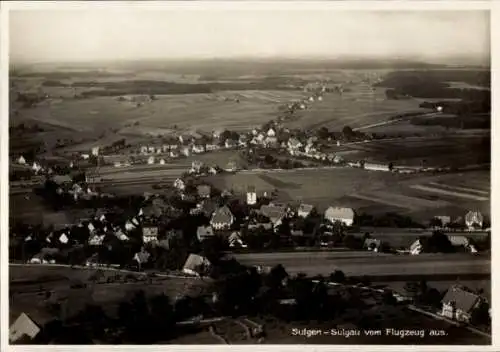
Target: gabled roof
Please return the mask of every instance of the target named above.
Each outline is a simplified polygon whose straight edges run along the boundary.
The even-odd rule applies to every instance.
[[[305,204],[303,203],[299,205],[298,211],[309,213],[310,212],[314,209],[314,206],[309,204]]]
[[[263,205],[260,209],[260,213],[265,216],[269,218],[272,222],[275,222],[283,218],[286,214],[286,207],[284,206],[270,205]]]
[[[9,341],[12,343],[20,340],[23,336],[27,336],[31,339],[35,338],[40,332],[43,326],[47,319],[42,319],[45,321],[39,321],[35,322],[29,315],[23,312],[20,315],[9,328]]]
[[[209,226],[201,226],[197,228],[197,235],[200,240],[204,239],[205,238],[214,236],[214,233],[211,227]]]
[[[211,190],[211,189],[210,185],[206,185],[205,184],[201,185],[198,185],[197,187],[197,191],[199,196],[210,196]]]
[[[478,302],[481,298],[479,295],[472,293],[457,285],[454,285],[449,288],[444,297],[442,301],[443,304],[449,304],[452,302],[454,302],[456,308],[466,313],[470,313],[474,307]]]
[[[187,259],[184,265],[183,270],[187,271],[196,272],[199,270],[200,266],[206,266],[210,265],[210,262],[206,258],[196,254],[190,254]]]
[[[448,237],[450,241],[453,246],[465,246],[469,245],[469,240],[466,236],[458,235],[449,235]]]
[[[234,217],[230,210],[228,206],[223,206],[215,211],[212,216],[211,221],[211,223],[231,223],[234,219]]]

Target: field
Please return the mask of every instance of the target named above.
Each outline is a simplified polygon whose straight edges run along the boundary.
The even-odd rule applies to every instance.
[[[110,271],[104,271],[105,277],[93,286],[89,279],[97,270],[75,269],[64,267],[30,266],[11,266],[9,268],[9,277],[10,283],[9,287],[11,300],[9,313],[10,319],[14,319],[22,312],[46,314],[46,305],[56,302],[71,302],[67,307],[72,313],[76,313],[87,303],[95,303],[103,306],[106,311],[112,314],[116,314],[117,304],[131,294],[139,290],[145,290],[147,295],[164,293],[173,299],[179,295],[196,295],[202,293],[207,283],[192,279],[154,278],[152,283],[145,285],[145,281],[130,279],[122,281],[126,274],[120,274],[122,278],[114,283],[106,283],[106,278],[115,276],[118,272]],[[87,283],[87,288],[70,288],[73,283]],[[45,296],[45,290],[53,293],[48,300]]]
[[[438,175],[401,175],[383,172],[374,172],[350,168],[339,168],[335,169],[309,170],[292,170],[280,172],[267,172],[247,171],[232,175],[219,175],[210,177],[214,184],[221,188],[231,188],[240,192],[245,192],[248,186],[255,186],[259,193],[270,192],[276,188],[279,189],[279,200],[294,202],[301,201],[314,204],[322,211],[331,205],[353,207],[357,212],[378,213],[392,211],[408,214],[425,221],[438,213],[448,214],[454,216],[463,216],[469,209],[478,209],[486,215],[490,213],[489,204],[489,190],[490,184],[488,171],[479,171]],[[437,194],[419,186],[436,187],[435,183],[448,186],[446,196],[441,192]],[[462,187],[457,189],[449,187]],[[464,197],[469,192],[470,196]]]

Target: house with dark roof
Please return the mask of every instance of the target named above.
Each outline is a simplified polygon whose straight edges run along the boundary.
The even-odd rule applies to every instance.
[[[334,207],[333,206],[328,208],[325,212],[324,216],[327,220],[331,222],[331,223],[340,222],[347,226],[352,226],[354,219],[355,214],[353,210],[353,209],[350,208]]]
[[[371,251],[378,252],[380,249],[381,245],[381,241],[378,239],[370,238],[366,238],[368,239],[365,239],[363,246],[364,249]]]
[[[218,230],[229,229],[234,222],[235,220],[234,216],[230,210],[227,206],[223,206],[216,210],[212,215],[210,222],[211,226],[216,230]]]
[[[314,210],[314,206],[309,204],[305,204],[304,203],[300,204],[297,211],[297,215],[300,217],[305,218],[309,216],[312,212]]]
[[[445,317],[462,322],[469,322],[473,311],[482,303],[483,299],[478,295],[469,291],[462,287],[457,285],[453,285],[448,290],[442,300],[442,309],[440,314]]]
[[[158,226],[144,226],[142,230],[142,234],[143,242],[146,243],[157,241],[158,237]]]
[[[270,219],[274,226],[279,226],[284,218],[285,218],[287,210],[285,205],[276,205],[270,204],[268,205],[263,205],[260,209],[260,214]]]

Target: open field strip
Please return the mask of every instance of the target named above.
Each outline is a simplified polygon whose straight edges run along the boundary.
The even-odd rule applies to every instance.
[[[418,210],[424,208],[435,208],[444,207],[450,204],[444,201],[436,201],[402,195],[393,193],[389,193],[385,191],[374,191],[369,193],[357,193],[351,194],[348,196],[387,205],[414,210]]]
[[[429,192],[446,195],[454,196],[454,197],[470,199],[477,201],[488,201],[490,197],[475,196],[477,195],[468,194],[459,192],[449,191],[442,189],[430,187],[422,185],[412,185],[409,187],[416,189],[424,191]]]
[[[435,186],[446,190],[455,191],[464,191],[468,193],[475,193],[487,196],[489,196],[490,192],[491,191],[486,191],[473,188],[464,187],[452,185],[448,185],[435,182],[431,182],[426,185]]]

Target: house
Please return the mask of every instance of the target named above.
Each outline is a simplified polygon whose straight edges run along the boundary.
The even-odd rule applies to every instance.
[[[125,222],[125,230],[129,232],[134,230],[135,229],[139,226],[139,222],[135,217],[130,220],[127,220],[126,224]]]
[[[239,146],[246,147],[248,143],[249,139],[247,135],[245,134],[241,134],[238,141]]]
[[[170,151],[169,155],[171,159],[172,158],[177,158],[179,157],[179,153],[178,153],[174,151]]]
[[[366,238],[363,245],[363,248],[369,251],[378,252],[380,249],[381,245],[381,241],[377,239],[370,238]]]
[[[267,136],[270,137],[274,137],[276,136],[276,132],[273,128],[269,128],[267,132]]]
[[[215,236],[213,231],[211,227],[209,226],[201,226],[197,228],[197,237],[200,242],[201,242],[207,239],[212,238]]]
[[[256,191],[254,186],[249,186],[247,190],[247,204],[250,205],[255,205],[257,202],[257,196]]]
[[[247,246],[242,240],[239,232],[234,232],[229,236],[228,240],[229,246],[231,248],[246,248]]]
[[[326,219],[332,223],[334,223],[338,221],[347,226],[352,226],[355,214],[353,210],[354,209],[349,208],[335,207],[330,207],[325,211],[324,215],[325,219]]]
[[[218,150],[219,148],[219,146],[215,144],[211,143],[207,143],[205,147],[206,151],[211,151]]]
[[[147,164],[150,165],[155,163],[155,158],[154,156],[150,156],[147,161]]]
[[[52,180],[59,185],[66,185],[72,183],[72,178],[68,175],[57,175],[53,176]]]
[[[153,146],[149,146],[148,149],[148,154],[151,154],[155,152],[155,147]]]
[[[92,147],[91,152],[92,155],[94,156],[98,156],[99,154],[100,147],[96,146],[98,147]]]
[[[203,163],[200,161],[196,160],[192,162],[190,170],[190,173],[199,173],[203,166]]]
[[[213,228],[217,230],[227,229],[230,228],[233,223],[234,223],[235,219],[229,208],[227,206],[223,206],[218,209],[213,213],[211,218],[210,223]]]
[[[196,144],[194,145],[193,145],[192,149],[193,153],[198,153],[196,154],[203,153],[205,152],[205,146],[200,144]]]
[[[273,136],[269,136],[265,138],[264,142],[265,146],[269,147],[273,147],[278,145],[278,141],[277,137]]]
[[[133,260],[138,263],[139,268],[144,264],[148,262],[150,257],[150,253],[149,253],[142,248],[140,252],[135,253]]]
[[[184,190],[186,186],[184,181],[181,179],[179,178],[174,181],[174,187],[182,191],[183,190]]]
[[[165,165],[165,161],[162,157],[162,159],[160,159],[159,164],[161,165]]]
[[[434,219],[436,219],[440,220],[442,226],[440,227],[447,227],[451,222],[452,221],[450,216],[435,216]]]
[[[233,161],[229,161],[227,165],[226,166],[225,171],[229,172],[233,172],[237,171],[237,164]]]
[[[413,242],[409,249],[409,253],[412,255],[419,255],[423,250],[423,246],[419,238],[414,242]]]
[[[238,144],[237,142],[231,139],[226,139],[225,144],[224,142],[225,148],[227,148],[228,149],[236,147]]]
[[[157,241],[158,237],[158,227],[156,226],[144,226],[142,230],[142,233],[143,243],[147,243]]]
[[[442,309],[439,315],[461,322],[469,323],[473,311],[482,303],[483,299],[478,295],[469,291],[462,287],[457,285],[453,285],[448,290],[442,300]]]
[[[287,145],[289,151],[292,155],[296,152],[303,146],[302,144],[297,138],[293,137],[289,139]]]
[[[212,175],[216,175],[218,173],[216,168],[212,166],[210,168],[209,166],[208,173]]]
[[[204,198],[210,198],[211,194],[211,189],[210,185],[198,185],[197,188],[197,192],[199,197]]]
[[[392,168],[390,164],[383,164],[377,163],[365,162],[364,164],[364,168],[365,170],[378,171],[384,171],[388,172],[391,171]]]
[[[305,218],[309,216],[314,209],[314,206],[309,204],[305,204],[303,203],[301,204],[300,204],[297,211],[297,215],[300,217]]]
[[[476,228],[482,228],[483,226],[483,215],[478,211],[469,211],[465,216],[465,224],[469,230],[472,230]]]
[[[91,246],[98,246],[102,245],[105,235],[100,235],[96,234],[91,236],[90,236],[88,240],[88,244]]]
[[[141,146],[140,149],[140,153],[144,155],[146,155],[148,152],[148,147],[146,146]]]
[[[41,332],[45,324],[52,320],[49,316],[44,315],[40,313],[36,314],[37,319],[35,319],[23,312],[19,316],[9,328],[9,343],[13,344],[17,342],[22,341],[26,338],[32,340]]]
[[[32,170],[36,172],[36,173],[42,170],[42,168],[40,164],[35,161],[36,162],[33,162],[32,166]]]
[[[123,230],[119,228],[115,230],[115,237],[116,237],[121,241],[128,241],[129,239],[129,237],[122,231]]]
[[[21,165],[25,165],[26,164],[26,160],[22,155],[17,159],[17,163]]]
[[[275,205],[269,204],[271,205],[263,205],[260,209],[260,213],[264,216],[270,219],[270,220],[274,226],[276,226],[280,225],[283,219],[285,218],[287,210],[285,206],[279,205]]]
[[[85,153],[83,153],[82,155],[81,153],[81,158],[84,160],[86,160],[90,158],[90,155]]]
[[[186,156],[184,157],[189,157],[191,153],[190,148],[186,146],[185,146],[181,148],[180,153],[180,154]]]
[[[66,244],[70,241],[69,240],[68,236],[64,233],[62,233],[59,237],[58,239],[61,244]]]
[[[190,254],[187,259],[184,265],[182,270],[185,274],[198,276],[206,273],[209,271],[211,264],[208,259],[199,255],[195,254]]]

